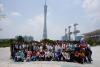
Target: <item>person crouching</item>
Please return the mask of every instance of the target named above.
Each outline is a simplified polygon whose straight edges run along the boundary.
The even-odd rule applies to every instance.
[[[36,61],[36,51],[34,50],[33,49],[32,54],[31,61]]]
[[[83,64],[85,59],[85,55],[83,51],[84,50],[79,50],[81,51],[75,51],[75,57],[74,58],[75,62],[77,62]]]
[[[32,51],[28,50],[27,52],[27,56],[26,60],[27,62],[31,61]]]
[[[52,57],[52,52],[46,49],[45,52],[45,60],[47,61],[51,61]]]
[[[45,54],[44,50],[41,50],[40,52],[39,59],[40,57],[40,61],[44,61],[45,59]]]
[[[23,62],[25,58],[24,54],[20,49],[17,53],[16,51],[15,57],[14,61],[15,59],[15,62]]]

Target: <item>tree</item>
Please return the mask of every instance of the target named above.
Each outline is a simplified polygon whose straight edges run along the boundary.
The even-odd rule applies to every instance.
[[[25,39],[21,36],[17,36],[16,39],[18,42],[23,42],[24,40]]]

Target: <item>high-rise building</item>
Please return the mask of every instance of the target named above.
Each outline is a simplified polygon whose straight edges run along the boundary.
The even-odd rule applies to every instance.
[[[24,40],[24,41],[29,42],[33,41],[34,39],[34,37],[30,36],[23,36]]]
[[[46,0],[45,0],[44,11],[44,24],[43,35],[43,39],[47,39],[47,7]]]
[[[67,41],[68,40],[67,29],[65,27],[65,34],[66,35],[62,36],[62,40]]]

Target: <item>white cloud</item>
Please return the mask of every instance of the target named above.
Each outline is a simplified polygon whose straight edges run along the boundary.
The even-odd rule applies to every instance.
[[[4,11],[4,7],[3,4],[0,4],[0,12],[3,12]]]
[[[20,26],[18,26],[15,32],[18,32],[17,35],[21,34],[24,35],[29,35],[34,36],[35,39],[38,40],[42,38],[43,24],[44,19],[43,15],[39,14],[41,15],[37,15],[31,18],[26,20],[27,21],[23,23],[25,24],[20,24]]]
[[[85,10],[88,16],[96,21],[98,21],[99,20],[100,22],[100,0],[83,0],[83,7]]]
[[[91,29],[94,29],[92,30],[96,29],[100,29],[100,0],[83,0],[83,8],[84,8],[88,18],[89,18],[91,23],[90,22]]]
[[[17,12],[12,12],[11,15],[14,16],[22,16],[21,13]]]
[[[44,20],[44,16],[41,14],[42,15],[37,15],[32,18],[31,18],[27,20],[28,24],[27,22],[28,25],[33,25],[36,30],[37,28],[37,30],[41,29],[41,28],[43,25]]]
[[[34,36],[35,40],[39,40],[42,39],[42,35],[43,35],[43,25],[44,25],[44,17],[43,14],[37,15],[27,20],[26,22],[24,23],[24,25],[21,25],[17,29],[18,29],[17,32],[20,32],[21,34],[23,34],[23,35],[31,35]],[[53,22],[52,21],[50,22],[49,20],[47,21],[47,26],[48,28],[47,28],[48,29],[48,38],[55,39],[58,37],[60,39],[61,34],[63,34],[61,30],[63,29],[63,27],[61,27],[61,25],[58,24],[58,25]],[[52,23],[51,22],[52,22]]]
[[[2,20],[0,20],[0,29],[1,27],[2,31],[0,31],[0,38],[7,38],[11,37],[10,34],[11,36],[11,32],[13,28],[12,27],[12,23],[11,19],[6,17],[7,18],[5,18]]]

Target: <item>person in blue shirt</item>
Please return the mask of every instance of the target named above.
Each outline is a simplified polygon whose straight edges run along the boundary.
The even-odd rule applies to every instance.
[[[15,58],[16,63],[17,62],[21,61],[22,63],[24,61],[25,57],[24,53],[20,50],[17,52],[16,51]]]

